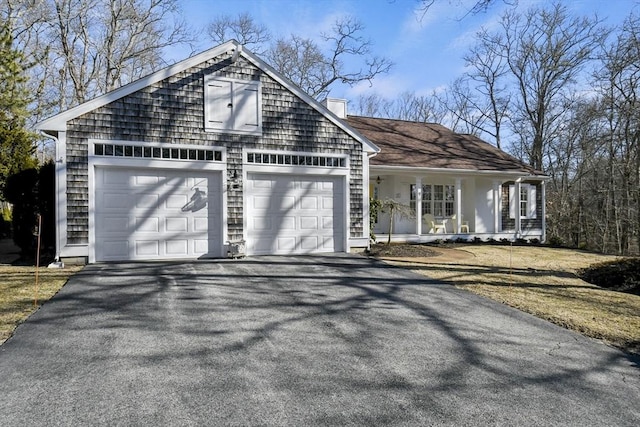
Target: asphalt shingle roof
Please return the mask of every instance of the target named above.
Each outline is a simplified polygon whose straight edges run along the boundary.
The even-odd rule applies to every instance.
[[[355,116],[348,116],[346,120],[348,124],[380,148],[382,150],[369,162],[373,165],[473,170],[484,171],[520,171],[527,174],[542,175],[541,171],[536,171],[531,167],[488,143],[472,135],[456,133],[440,124],[414,122],[398,120]]]

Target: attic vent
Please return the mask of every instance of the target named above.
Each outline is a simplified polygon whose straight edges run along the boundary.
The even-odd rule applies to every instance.
[[[218,162],[222,162],[222,151],[218,150],[208,149],[177,148],[159,147],[154,147],[135,145],[113,144],[106,144],[98,143],[94,145],[94,155],[99,156],[119,157],[142,158],[150,158],[176,160],[214,161]]]
[[[255,164],[265,164],[303,166],[326,167],[337,167],[342,168],[346,167],[346,159],[343,157],[308,155],[257,153],[247,153],[247,162]]]

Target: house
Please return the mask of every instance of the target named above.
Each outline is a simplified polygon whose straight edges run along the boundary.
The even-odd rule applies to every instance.
[[[92,262],[122,260],[191,259],[225,256],[235,248],[245,246],[248,255],[348,251],[353,247],[365,247],[369,242],[367,185],[370,155],[379,151],[377,147],[236,42],[230,41],[38,123],[37,128],[56,142],[58,257],[79,258]]]
[[[76,258],[90,262],[136,260],[191,259],[223,257],[242,252],[248,255],[341,252],[369,246],[369,193],[408,196],[415,193],[415,208],[424,211],[426,206],[444,219],[454,212],[472,219],[473,231],[517,237],[520,230],[527,230],[527,219],[499,219],[499,234],[485,223],[492,208],[504,212],[504,191],[511,192],[510,200],[522,205],[524,194],[517,190],[536,182],[533,194],[538,226],[544,215],[544,181],[523,169],[487,173],[482,169],[450,169],[429,163],[416,168],[395,160],[388,165],[380,162],[402,153],[384,154],[374,141],[379,141],[385,147],[396,146],[397,139],[368,129],[386,123],[375,119],[346,117],[346,103],[328,99],[324,106],[306,94],[237,42],[230,41],[40,122],[36,128],[56,142],[56,209],[58,258]],[[419,221],[403,225],[402,237],[420,240],[426,231]],[[449,194],[452,184],[454,204],[439,202],[441,187]],[[488,183],[494,193],[486,194],[483,203],[491,206],[474,206]],[[423,192],[427,185],[433,185],[433,200],[427,203]]]
[[[545,190],[546,176],[475,136],[455,133],[442,125],[386,119],[350,116],[344,115],[346,122],[381,149],[370,161],[370,194],[379,200],[390,199],[410,207],[414,214],[412,218],[394,218],[392,241],[427,242],[437,240],[478,238],[483,240],[520,239],[545,241]],[[390,216],[383,214],[379,215],[374,232],[378,238],[387,238]]]

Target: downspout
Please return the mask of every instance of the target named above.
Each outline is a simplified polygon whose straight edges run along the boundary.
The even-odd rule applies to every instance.
[[[55,143],[55,158],[54,162],[55,166],[55,174],[54,178],[55,182],[55,200],[54,207],[55,205],[54,213],[55,233],[55,257],[54,261],[48,265],[48,268],[64,268],[64,264],[60,259],[60,228],[58,223],[59,211],[58,201],[59,189],[58,169],[60,168],[59,163],[61,163],[63,159],[59,159],[59,141],[57,137],[52,134],[48,134],[46,131],[42,130],[38,133],[46,138],[52,139]]]
[[[366,211],[366,229],[369,231],[366,233],[367,241],[367,250],[371,250],[371,205],[370,203],[371,195],[368,190],[369,188],[369,182],[371,178],[370,173],[370,160],[378,154],[377,152],[373,152],[368,154],[367,171],[367,182],[363,182],[363,188],[367,187],[366,188],[367,196],[363,201],[365,205]]]

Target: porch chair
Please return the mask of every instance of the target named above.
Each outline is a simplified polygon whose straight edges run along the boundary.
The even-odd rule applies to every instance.
[[[425,221],[430,228],[429,233],[438,233],[439,231],[444,234],[446,233],[446,224],[445,220],[439,223],[435,220],[434,216],[430,214],[427,214],[423,216],[423,217]]]
[[[469,228],[469,222],[466,220],[464,220],[464,216],[461,215],[461,220],[459,233],[470,233]],[[454,214],[451,218],[454,225],[457,225],[456,219],[456,215]]]

